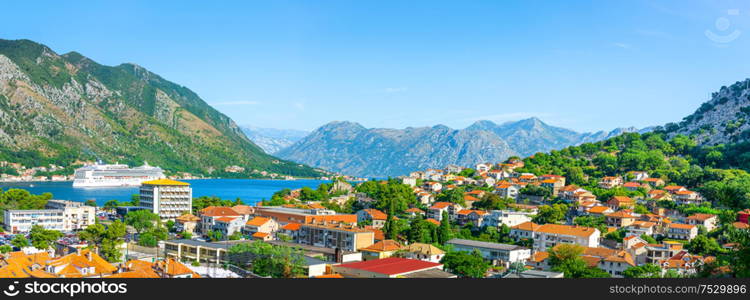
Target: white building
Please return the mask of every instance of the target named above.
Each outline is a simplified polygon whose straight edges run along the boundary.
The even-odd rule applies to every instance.
[[[4,210],[4,224],[5,230],[13,234],[20,233],[28,233],[31,229],[33,225],[39,225],[46,229],[51,230],[64,231],[65,223],[64,210],[60,209],[41,209],[37,210]]]
[[[498,227],[504,224],[509,227],[512,227],[532,220],[530,216],[528,216],[532,214],[527,212],[522,212],[502,210],[492,210],[489,215],[484,216],[482,226],[489,226]]]
[[[598,229],[589,227],[570,225],[548,224],[540,225],[531,222],[523,223],[511,228],[510,236],[518,239],[525,238],[533,238],[533,251],[546,251],[550,248],[558,244],[564,243],[581,245],[582,246],[595,248],[599,246],[599,240],[601,233]]]
[[[64,212],[64,218],[63,223],[64,231],[71,231],[82,230],[95,223],[96,217],[96,207],[83,204],[85,203],[66,200],[49,200],[46,205],[46,209],[62,209]]]
[[[192,190],[189,183],[166,179],[160,179],[143,182],[140,188],[140,202],[141,206],[152,208],[152,212],[158,215],[163,219],[174,219],[186,213],[190,213],[192,209]]]
[[[46,229],[67,232],[81,230],[95,223],[96,209],[95,207],[84,205],[83,203],[64,200],[49,200],[46,205],[46,209],[28,210],[6,210],[4,213],[4,226],[6,230],[12,233],[28,233],[33,225],[39,225]]]
[[[520,262],[525,263],[531,256],[531,249],[515,245],[504,244],[462,239],[452,239],[447,242],[447,244],[452,245],[455,251],[473,252],[474,250],[478,250],[485,259],[490,261],[497,262],[508,267],[511,263]]]

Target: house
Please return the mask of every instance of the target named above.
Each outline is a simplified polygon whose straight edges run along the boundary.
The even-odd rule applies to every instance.
[[[628,235],[633,235],[637,236],[646,235],[651,236],[656,233],[657,223],[653,222],[639,220],[635,220],[628,226],[626,228]]]
[[[228,237],[238,232],[242,232],[245,223],[243,217],[219,217],[214,220],[214,224],[211,229],[211,230],[220,232],[224,237]]]
[[[616,212],[605,215],[606,222],[608,226],[610,226],[618,228],[625,227],[629,226],[635,222],[636,217],[627,212],[621,210]]]
[[[281,226],[277,232],[276,231],[277,238],[284,240],[297,240],[298,236],[298,233],[301,226],[301,224],[297,223],[288,223],[285,225]]]
[[[332,265],[333,272],[348,278],[455,278],[456,275],[443,271],[443,265],[439,263],[435,263],[421,260],[392,257],[372,260],[367,261],[348,263],[336,265]]]
[[[695,225],[675,223],[671,223],[667,225],[667,232],[666,236],[671,239],[690,240],[696,237],[698,233],[698,229]]]
[[[637,266],[631,254],[625,251],[619,251],[612,255],[606,257],[599,261],[597,266],[601,269],[608,273],[615,278],[623,278],[623,272],[629,268]]]
[[[531,213],[525,212],[514,211],[506,210],[491,210],[490,213],[484,216],[481,226],[485,226],[498,227],[505,225],[511,227],[527,222],[531,221]]]
[[[521,175],[516,178],[520,181],[518,182],[523,182],[528,183],[537,182],[538,179],[536,175],[529,173],[522,173]]]
[[[647,178],[642,180],[640,180],[644,183],[649,185],[654,188],[660,187],[665,185],[665,181],[659,178]]]
[[[100,277],[113,274],[118,269],[90,249],[84,249],[70,254],[48,260],[45,264],[44,271],[58,278],[87,278]]]
[[[636,191],[640,188],[651,188],[647,185],[643,185],[637,182],[627,182],[623,184],[623,186],[624,188],[629,191]]]
[[[427,205],[434,202],[435,198],[434,195],[428,192],[421,191],[417,193],[417,198],[421,204]]]
[[[471,223],[475,226],[480,226],[483,222],[484,217],[488,214],[487,211],[481,210],[477,210],[463,209],[456,212],[456,220],[458,224],[463,225]]]
[[[497,265],[501,265],[508,267],[511,263],[520,262],[525,263],[531,256],[531,249],[515,245],[504,244],[462,239],[454,239],[448,240],[447,244],[453,246],[454,251],[472,252],[476,250],[480,252],[483,258]]]
[[[654,200],[659,201],[663,200],[672,201],[672,195],[666,191],[664,190],[650,190],[648,193],[648,198]]]
[[[453,165],[449,165],[445,167],[445,171],[449,173],[456,174],[460,173],[464,168],[460,166]]]
[[[258,216],[270,218],[276,221],[282,226],[288,223],[294,223],[307,224],[315,222],[329,222],[353,224],[357,224],[357,215],[353,214],[338,214],[334,211],[317,209],[303,208],[269,207],[256,207],[255,215]]]
[[[631,178],[635,181],[641,181],[645,180],[649,178],[649,174],[647,172],[641,171],[630,171],[629,173],[628,171],[629,178]]]
[[[371,222],[372,226],[376,228],[381,228],[384,226],[388,216],[383,212],[379,210],[375,209],[363,209],[356,212],[358,223],[367,222],[367,221]]]
[[[618,210],[622,208],[633,208],[635,205],[635,200],[629,197],[625,196],[612,196],[608,202],[607,200],[607,205],[614,210]]]
[[[414,207],[408,209],[404,212],[410,217],[408,218],[413,218],[419,216],[424,216],[425,214],[425,212],[418,208]]]
[[[547,188],[552,192],[551,195],[557,195],[561,188],[565,187],[566,178],[562,176],[550,174],[546,174],[539,177],[539,181],[541,182],[541,187]]]
[[[737,221],[741,223],[748,224],[750,224],[750,209],[746,209],[737,213]]]
[[[475,166],[475,170],[479,173],[482,173],[490,171],[492,167],[492,164],[486,163],[480,163]]]
[[[718,219],[717,215],[712,214],[696,213],[686,218],[687,224],[694,225],[702,225],[707,231],[711,231],[717,228]]]
[[[353,224],[337,223],[324,223],[301,224],[296,239],[297,243],[319,247],[336,249],[337,248],[348,251],[357,251],[362,248],[368,247],[374,243],[374,232],[369,230],[357,228]]]
[[[685,251],[679,251],[671,257],[667,259],[659,261],[659,264],[663,271],[665,273],[671,270],[682,276],[687,276],[695,274],[703,264],[712,262],[716,259],[713,257],[705,257],[697,255],[692,255]]]
[[[122,264],[118,272],[118,273],[104,277],[106,278],[201,278],[201,276],[180,262],[172,258],[165,258],[167,259],[151,262],[140,260],[131,260]]]
[[[571,225],[548,224],[540,225],[531,222],[527,222],[511,228],[510,236],[519,239],[527,238],[531,237],[534,241],[533,246],[534,251],[544,251],[549,248],[561,243],[576,244],[588,247],[598,247],[601,233],[598,229],[590,227]]]
[[[393,240],[384,240],[373,244],[367,247],[358,250],[362,253],[363,260],[369,260],[386,258],[390,257],[397,251],[401,250],[402,248],[401,244]]]
[[[206,234],[213,229],[218,218],[226,217],[233,218],[239,218],[241,223],[242,215],[236,211],[229,207],[215,206],[209,206],[199,211],[197,216],[201,218],[200,225],[201,233]]]
[[[197,228],[201,218],[191,214],[184,214],[184,215],[177,217],[175,222],[176,228],[178,232],[187,232],[191,234],[195,233],[195,229]]]
[[[425,185],[425,189],[428,190],[432,192],[439,193],[443,188],[443,187],[441,183],[432,181],[433,182],[426,182]]]
[[[246,222],[242,232],[246,235],[252,235],[259,232],[264,234],[270,235],[278,231],[280,227],[278,223],[274,220],[270,218],[264,217],[254,217],[254,218]]]
[[[273,235],[263,232],[256,232],[250,235],[250,237],[254,240],[265,241],[269,241],[273,239]]]
[[[471,207],[474,205],[472,204],[481,200],[471,195],[464,195],[463,200],[464,198],[464,203],[467,207]]]
[[[505,198],[517,199],[519,194],[520,188],[516,185],[511,183],[503,182],[504,183],[500,183],[495,186],[495,191],[500,197]]]
[[[411,187],[415,187],[417,184],[417,178],[413,177],[406,177],[402,179],[402,183]]]
[[[444,211],[448,213],[452,220],[458,211],[462,209],[460,205],[454,203],[448,202],[437,202],[427,209],[427,218],[431,218],[441,222]]]
[[[670,186],[665,186],[663,189],[672,194],[673,194],[679,191],[685,191],[688,189],[683,186],[669,185]]]
[[[685,190],[681,190],[673,193],[673,198],[675,202],[681,205],[700,204],[703,202],[703,199],[699,193],[693,191]]]
[[[605,176],[599,181],[598,186],[605,189],[610,189],[623,185],[623,181],[622,177],[616,176]]]
[[[672,241],[666,241],[661,244],[648,244],[646,247],[647,253],[645,262],[649,264],[659,264],[663,261],[668,259],[674,256],[678,253],[683,250],[683,246],[681,243]]]
[[[444,257],[445,253],[444,251],[430,244],[420,243],[413,243],[401,248],[405,253],[405,258],[414,259],[437,263]]]
[[[599,215],[604,216],[608,214],[612,213],[615,211],[613,209],[607,206],[592,206],[594,207],[589,208],[587,212],[590,215]]]

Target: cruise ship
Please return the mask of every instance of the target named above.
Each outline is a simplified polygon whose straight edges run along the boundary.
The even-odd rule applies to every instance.
[[[75,170],[73,187],[117,187],[140,186],[142,182],[156,179],[165,178],[163,171],[160,167],[149,166],[145,161],[143,166],[131,168],[127,165],[121,164],[104,164],[98,162],[94,164],[85,166]]]

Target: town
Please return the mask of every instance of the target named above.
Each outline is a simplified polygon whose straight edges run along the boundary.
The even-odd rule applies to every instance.
[[[253,206],[214,197],[193,198],[190,183],[164,178],[143,182],[131,202],[110,201],[100,207],[93,203],[49,199],[52,195],[31,195],[26,190],[13,189],[2,192],[4,236],[0,237],[0,277],[23,278],[217,278],[224,277],[253,278],[586,278],[730,277],[738,271],[730,263],[735,252],[747,249],[750,209],[736,210],[712,207],[712,201],[700,193],[640,170],[627,170],[606,176],[577,178],[578,186],[562,175],[529,172],[541,168],[538,163],[555,152],[522,159],[514,156],[503,162],[416,171],[402,177],[349,182],[338,177],[315,188],[286,189]]]

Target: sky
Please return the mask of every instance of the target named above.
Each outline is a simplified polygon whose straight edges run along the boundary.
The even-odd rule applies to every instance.
[[[750,77],[750,1],[737,0],[609,1],[383,1],[292,1],[276,0],[272,1],[5,1],[0,22],[0,39],[30,39],[46,45],[60,54],[75,50],[102,64],[136,63],[169,80],[193,89],[208,103],[242,125],[273,128],[311,130],[331,121],[355,121],[367,127],[405,128],[441,124],[460,129],[482,119],[501,123],[535,116],[550,124],[580,131],[597,131],[629,126],[644,127],[678,121],[693,112],[719,88]]]

